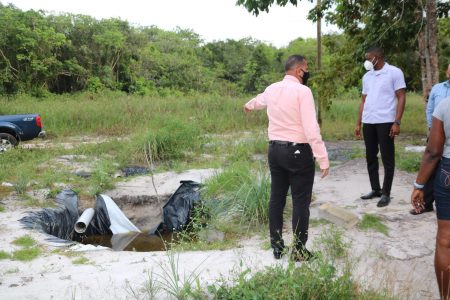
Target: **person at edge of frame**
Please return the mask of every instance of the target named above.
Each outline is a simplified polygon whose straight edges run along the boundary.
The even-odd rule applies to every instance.
[[[269,223],[270,239],[275,259],[280,259],[288,250],[282,238],[283,215],[288,189],[291,188],[293,208],[292,217],[292,227],[294,238],[294,248],[290,256],[292,260],[297,261],[307,260],[314,258],[314,254],[307,250],[306,245],[308,234],[310,211],[310,205],[315,173],[315,159],[319,162],[322,178],[328,175],[329,169],[328,154],[320,133],[320,128],[317,122],[313,96],[310,88],[306,86],[309,76],[307,59],[300,55],[291,55],[285,63],[285,75],[282,81],[277,82],[267,87],[265,91],[246,103],[244,107],[245,113],[266,108],[269,122],[268,129],[269,144],[268,153],[268,159],[271,178],[271,191],[269,205]]]
[[[448,64],[446,71],[447,80],[440,83],[435,84],[432,88],[426,101],[426,118],[428,130],[428,136],[431,128],[433,115],[432,115],[435,109],[442,100],[450,96],[450,64]],[[423,213],[430,212],[434,211],[433,205],[434,201],[433,191],[434,177],[435,172],[433,172],[428,180],[425,185],[424,189],[424,194],[425,204],[423,209],[419,210],[413,209],[409,211],[413,215],[418,215]]]
[[[418,174],[413,184],[413,190],[411,196],[411,203],[414,209],[421,212],[426,206],[424,189],[426,183],[434,172],[435,174],[433,193],[435,199],[437,222],[437,228],[435,258],[434,262],[435,266],[435,272],[441,298],[444,300],[450,300],[449,280],[450,266],[450,96],[441,101],[433,113],[432,124],[429,136],[429,140],[421,162]]]

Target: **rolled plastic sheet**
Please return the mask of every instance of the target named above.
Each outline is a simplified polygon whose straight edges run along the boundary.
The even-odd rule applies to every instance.
[[[108,196],[103,194],[98,197],[101,197],[105,204],[110,223],[109,228],[113,234],[121,234],[131,232],[141,232],[125,215],[112,199]]]

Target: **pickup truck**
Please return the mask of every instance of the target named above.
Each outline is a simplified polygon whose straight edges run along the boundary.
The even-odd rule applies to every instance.
[[[19,142],[24,141],[31,140],[37,137],[41,137],[45,136],[40,115],[36,114],[26,114],[24,115],[6,115],[0,116],[0,153],[7,151],[13,147],[17,146]]]

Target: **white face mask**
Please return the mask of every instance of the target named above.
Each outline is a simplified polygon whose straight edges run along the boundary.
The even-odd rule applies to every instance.
[[[370,71],[374,69],[374,65],[373,62],[372,62],[368,60],[367,59],[364,63],[364,66],[367,71]],[[374,57],[373,61],[375,59]]]

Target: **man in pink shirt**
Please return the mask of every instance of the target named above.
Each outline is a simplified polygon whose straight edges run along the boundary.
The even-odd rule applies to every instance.
[[[320,129],[316,119],[315,105],[311,91],[306,85],[309,76],[307,60],[302,55],[291,55],[285,63],[285,75],[284,79],[271,85],[263,92],[244,105],[245,113],[266,108],[269,121],[268,131],[269,143],[268,157],[271,176],[271,195],[269,205],[269,224],[271,244],[275,258],[280,259],[286,250],[282,237],[283,215],[288,189],[291,188],[293,207],[292,226],[294,234],[294,249],[291,256],[295,261],[311,259],[311,254],[305,247],[308,237],[309,213],[315,170],[314,158],[318,161],[322,174],[322,178],[328,175],[329,167],[328,155],[320,133]]]

